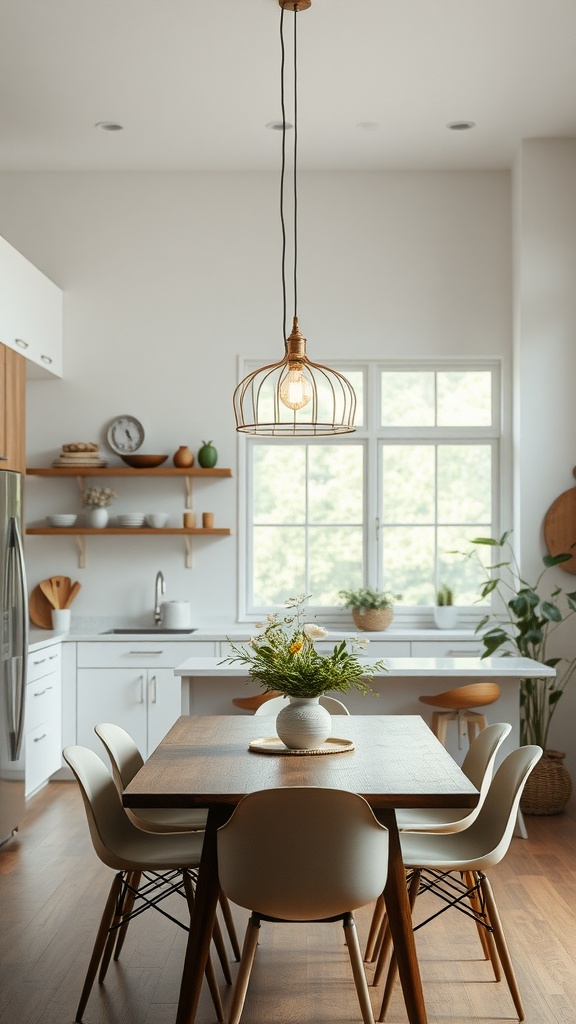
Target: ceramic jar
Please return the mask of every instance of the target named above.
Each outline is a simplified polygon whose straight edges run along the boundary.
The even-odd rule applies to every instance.
[[[330,735],[331,729],[331,717],[329,711],[319,703],[319,697],[289,697],[289,704],[282,708],[276,719],[277,735],[288,748],[301,750],[318,748]]]
[[[109,516],[107,508],[92,508],[87,510],[85,514],[87,525],[92,528],[103,528],[107,526]]]
[[[188,468],[194,465],[194,455],[188,446],[182,445],[178,449],[173,456],[173,463],[176,468]]]

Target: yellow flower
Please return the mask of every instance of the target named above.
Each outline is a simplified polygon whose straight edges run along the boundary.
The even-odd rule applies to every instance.
[[[297,640],[291,644],[289,649],[290,653],[294,654],[298,654],[301,650],[303,646],[303,640]]]

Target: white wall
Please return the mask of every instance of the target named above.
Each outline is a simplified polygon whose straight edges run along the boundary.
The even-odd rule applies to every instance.
[[[145,451],[172,454],[181,443],[197,449],[203,439],[213,439],[220,453],[219,465],[236,467],[237,447],[231,403],[239,355],[268,360],[282,356],[278,179],[276,174],[104,174],[0,174],[0,233],[64,289],[64,380],[28,383],[28,464],[49,465],[64,441],[103,439],[105,425],[119,413],[134,413],[146,427]],[[300,181],[299,313],[312,358],[497,356],[509,364],[511,349],[510,177],[506,172],[459,173],[303,174]],[[236,618],[237,535],[230,538],[197,542],[193,570],[185,570],[182,541],[172,538],[87,538],[88,568],[77,570],[74,540],[27,538],[30,584],[58,572],[82,579],[83,588],[75,605],[76,615],[125,614],[145,617],[151,613],[154,575],[161,568],[167,579],[167,598],[190,598],[198,623]],[[152,480],[129,483],[119,479],[116,510],[167,510],[178,524],[184,507],[181,482],[160,486]],[[76,483],[35,479],[27,481],[28,520],[42,518],[47,512],[80,510]],[[202,485],[195,500],[196,509],[215,511],[216,525],[236,526],[236,479]]]

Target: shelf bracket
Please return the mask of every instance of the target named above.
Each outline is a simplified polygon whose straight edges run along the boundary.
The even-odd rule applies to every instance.
[[[86,489],[86,478],[78,474],[77,480],[80,491],[81,498],[83,504],[83,501]]]
[[[187,509],[193,509],[192,498],[192,477],[186,476],[185,479],[186,496],[185,507]]]
[[[189,536],[184,537],[185,551],[185,568],[191,569],[193,565],[192,552],[192,538]]]
[[[78,568],[86,568],[86,551],[85,538],[81,535],[77,535],[76,540],[78,547]]]

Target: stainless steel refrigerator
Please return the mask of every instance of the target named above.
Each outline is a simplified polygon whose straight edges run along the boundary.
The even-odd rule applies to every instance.
[[[25,781],[24,716],[28,642],[28,619],[27,594],[22,541],[22,482],[20,474],[9,471],[0,471],[0,590],[1,594],[0,679],[0,845],[10,838],[20,822],[23,814]]]

